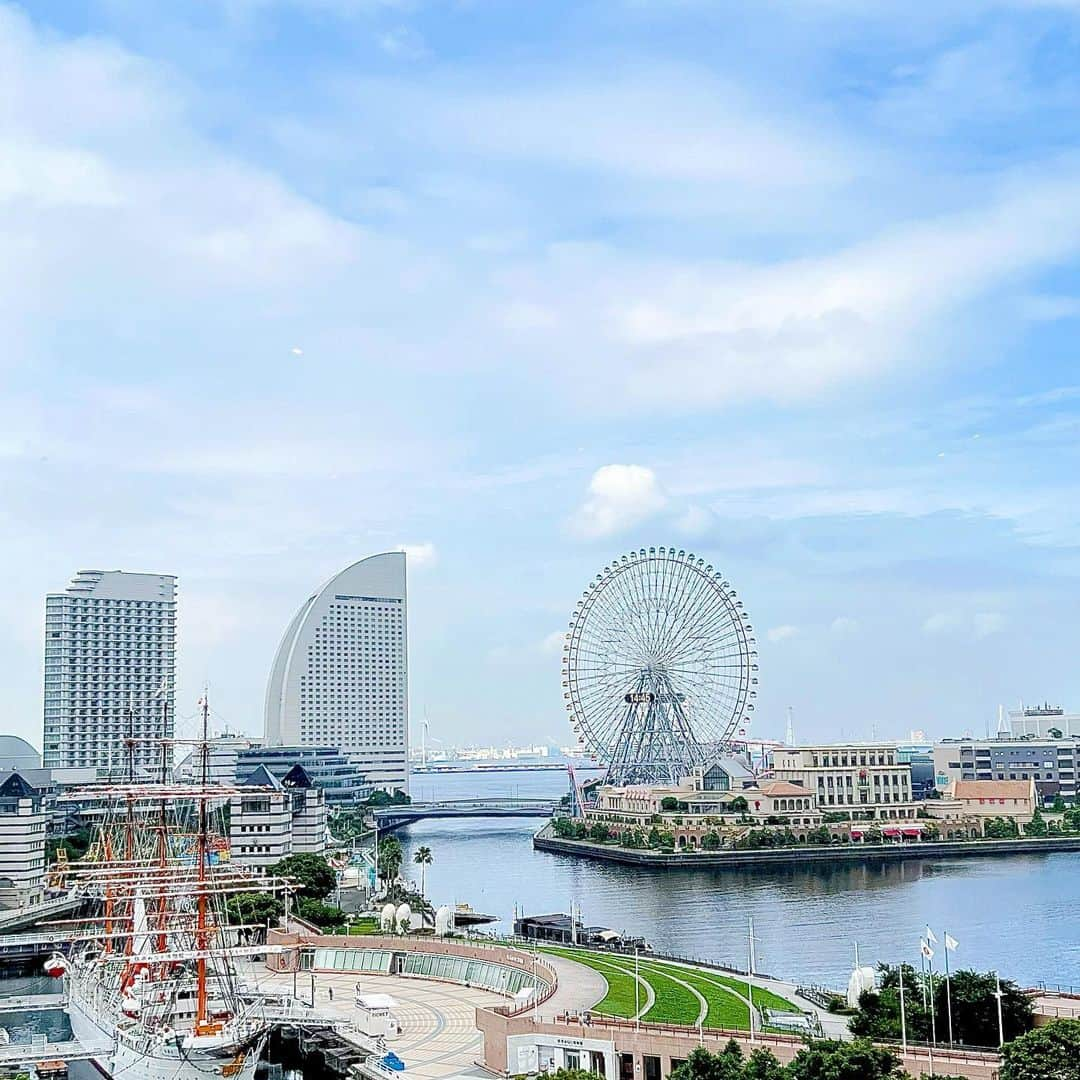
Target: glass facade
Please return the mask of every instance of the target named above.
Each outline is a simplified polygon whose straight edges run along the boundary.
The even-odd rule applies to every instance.
[[[513,996],[524,988],[530,988],[545,980],[529,971],[492,962],[464,957],[414,952],[400,953],[401,965],[398,969],[402,974],[437,979],[489,990],[507,996]],[[354,971],[389,974],[392,970],[394,955],[391,951],[362,948],[325,948],[314,950],[314,967],[319,970]]]

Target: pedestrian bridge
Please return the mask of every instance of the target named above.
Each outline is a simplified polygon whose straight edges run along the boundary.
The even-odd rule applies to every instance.
[[[486,798],[470,800],[445,800],[413,803],[379,808],[373,811],[373,816],[379,830],[390,831],[423,819],[442,818],[549,818],[555,810],[556,803],[550,799]]]

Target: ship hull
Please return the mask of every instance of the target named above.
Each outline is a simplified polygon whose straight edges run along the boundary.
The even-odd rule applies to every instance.
[[[258,1049],[249,1049],[241,1055],[218,1055],[196,1050],[185,1050],[171,1043],[159,1043],[148,1048],[144,1041],[132,1044],[119,1037],[115,1025],[86,1009],[76,995],[72,995],[67,1008],[73,1034],[82,1043],[90,1047],[102,1046],[102,1052],[92,1060],[107,1076],[123,1080],[205,1080],[211,1077],[226,1076],[233,1080],[253,1080],[258,1062]]]

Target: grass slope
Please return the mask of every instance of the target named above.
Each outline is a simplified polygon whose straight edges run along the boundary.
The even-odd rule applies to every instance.
[[[694,1025],[700,1012],[700,1003],[687,986],[699,992],[707,1003],[705,1027],[749,1030],[749,1010],[745,1000],[747,989],[746,981],[708,969],[686,967],[650,959],[640,959],[638,967],[639,975],[653,988],[655,1003],[642,1018],[649,1022]],[[622,954],[597,953],[573,948],[541,947],[546,951],[588,966],[602,975],[608,983],[608,994],[594,1008],[595,1012],[622,1017],[633,1017],[635,1009],[634,959]],[[757,1007],[785,1011],[801,1011],[798,1006],[769,990],[754,985],[751,997]]]

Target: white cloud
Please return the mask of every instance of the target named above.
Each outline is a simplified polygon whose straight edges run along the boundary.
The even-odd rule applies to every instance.
[[[1000,612],[981,612],[974,615],[972,620],[975,636],[980,639],[1005,631],[1007,624],[1007,618]]]
[[[858,149],[821,123],[783,115],[776,109],[758,105],[736,86],[690,70],[654,64],[612,75],[592,69],[586,77],[564,76],[546,67],[530,86],[528,73],[518,69],[513,79],[500,79],[498,93],[436,85],[420,88],[362,82],[356,93],[366,98],[377,92],[394,98],[398,109],[412,114],[414,127],[431,141],[469,147],[490,157],[592,171],[612,172],[622,177],[688,183],[751,185],[787,189],[845,182],[869,166]]]
[[[924,621],[922,629],[925,634],[933,636],[958,632],[963,626],[964,621],[959,614],[948,612],[938,612],[931,615]]]
[[[977,639],[982,639],[1004,631],[1007,626],[1007,619],[1001,612],[978,612],[969,615],[956,612],[937,612],[923,622],[923,632],[932,636],[951,634],[959,634]]]
[[[830,628],[833,633],[844,635],[855,633],[859,628],[859,623],[856,619],[846,616],[839,616],[832,621]]]
[[[394,549],[406,553],[409,569],[420,569],[430,567],[436,564],[438,560],[438,553],[434,544],[429,542],[401,545]]]
[[[561,654],[566,638],[566,631],[555,631],[545,636],[540,643],[540,651],[545,654]]]
[[[713,515],[709,510],[698,505],[689,505],[675,521],[675,528],[681,533],[690,537],[697,537],[703,535],[713,523]]]
[[[778,643],[795,637],[799,632],[799,627],[792,625],[787,624],[767,629],[766,636],[770,642]]]
[[[573,529],[586,538],[600,538],[615,535],[645,520],[662,510],[667,504],[667,497],[661,488],[652,469],[637,465],[610,464],[602,467],[593,474],[589,486],[589,496],[572,521]]]

